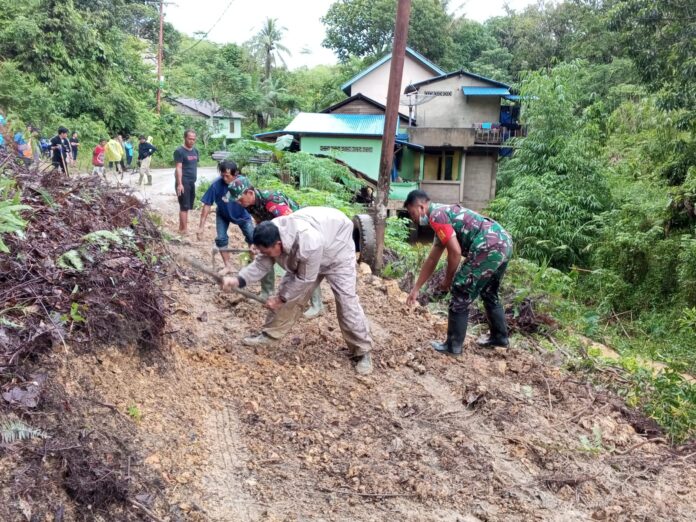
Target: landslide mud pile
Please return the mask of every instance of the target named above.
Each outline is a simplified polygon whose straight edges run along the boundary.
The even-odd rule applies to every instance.
[[[118,520],[135,518],[137,495],[148,495],[148,479],[140,469],[134,443],[134,425],[124,415],[95,396],[72,395],[70,379],[55,379],[56,368],[69,353],[98,354],[103,346],[138,346],[146,360],[159,357],[165,324],[162,293],[156,282],[160,276],[161,236],[145,205],[131,194],[111,188],[95,178],[66,178],[57,172],[41,173],[17,167],[11,157],[0,156],[0,163],[4,176],[14,180],[23,205],[30,207],[21,214],[28,223],[23,235],[4,235],[10,254],[0,254],[0,483],[0,519],[75,520],[80,516],[97,516],[128,506]]]

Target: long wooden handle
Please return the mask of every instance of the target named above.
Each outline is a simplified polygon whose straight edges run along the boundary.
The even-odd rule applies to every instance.
[[[186,257],[181,257],[181,259],[185,261],[194,268],[203,273],[213,278],[216,282],[221,283],[223,278],[214,271],[204,265],[194,258]],[[234,288],[233,291],[245,297],[256,301],[262,304],[266,304],[266,300],[258,295],[243,289]]]
[[[213,247],[212,252],[215,253],[219,252],[234,253],[251,253],[251,249],[237,248],[223,248]]]

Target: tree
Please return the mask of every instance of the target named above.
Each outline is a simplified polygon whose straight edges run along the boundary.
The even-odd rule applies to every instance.
[[[333,50],[341,62],[345,62],[352,56],[360,58],[382,55],[387,51],[392,43],[396,12],[396,0],[340,0],[332,4],[322,20],[326,27],[326,37],[322,46]],[[436,63],[445,57],[450,44],[449,29],[451,17],[447,12],[447,0],[413,0],[410,20],[409,39],[409,46]]]
[[[252,40],[250,44],[252,50],[263,64],[264,74],[264,80],[270,80],[272,69],[279,62],[286,66],[283,55],[289,55],[290,51],[281,43],[286,28],[278,26],[277,18],[266,18],[263,27]]]
[[[475,73],[501,81],[508,81],[512,79],[509,72],[509,67],[513,58],[512,54],[505,48],[501,46],[493,36],[488,28],[482,24],[465,18],[459,18],[452,23],[451,30],[452,43],[447,50],[447,54],[441,65],[449,70],[465,69]]]
[[[634,61],[644,81],[656,92],[660,95],[663,106],[668,109],[687,109],[690,113],[691,126],[696,126],[696,116],[693,109],[696,105],[696,38],[696,16],[693,3],[687,0],[671,0],[660,2],[645,0],[620,0],[615,2],[610,14],[610,27],[618,33],[623,44]]]
[[[339,65],[333,66],[320,65],[312,68],[303,67],[289,72],[284,71],[281,77],[286,87],[288,95],[296,99],[299,110],[310,112],[318,112],[345,98],[345,94],[339,88],[343,74],[343,66]],[[344,79],[350,78],[353,74]]]
[[[554,267],[567,269],[574,264],[588,260],[588,248],[597,237],[601,229],[601,222],[596,216],[608,209],[611,203],[606,182],[602,175],[601,153],[595,127],[586,124],[577,113],[579,94],[576,79],[581,72],[582,64],[561,64],[548,73],[538,72],[527,75],[521,86],[521,93],[528,99],[525,114],[525,121],[529,126],[528,137],[521,139],[513,157],[502,165],[499,174],[501,190],[490,206],[492,214],[501,221],[512,234],[519,254],[540,263],[548,262]]]

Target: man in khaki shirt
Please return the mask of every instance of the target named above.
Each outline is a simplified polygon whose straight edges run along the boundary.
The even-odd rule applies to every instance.
[[[372,344],[367,322],[356,292],[356,276],[355,245],[353,239],[353,224],[343,213],[333,208],[317,207],[307,207],[290,214],[259,224],[254,231],[253,243],[261,254],[235,277],[225,277],[222,284],[223,289],[240,288],[260,280],[278,263],[286,272],[275,295],[269,298],[266,305],[273,312],[259,335],[245,338],[242,343],[249,346],[273,344],[283,337],[298,319],[314,289],[326,278],[335,297],[337,318],[346,343],[357,360],[356,371],[363,376],[372,372],[371,352]]]

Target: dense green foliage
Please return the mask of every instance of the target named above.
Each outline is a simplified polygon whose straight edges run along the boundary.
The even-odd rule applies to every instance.
[[[572,80],[578,76],[580,65],[568,64],[556,68],[550,73],[531,73],[523,83],[522,93],[527,99],[525,117],[530,129],[520,148],[501,170],[501,188],[498,198],[490,205],[493,215],[500,218],[516,240],[517,247],[524,256],[541,263],[548,260],[555,266],[567,268],[574,264],[583,262],[601,224],[596,217],[610,205],[606,181],[601,175],[595,126],[584,122],[582,116],[574,116],[579,103],[581,84]]]
[[[361,57],[382,55],[390,48],[393,38],[396,0],[341,0],[334,3],[322,19],[327,28],[324,46],[334,50],[341,61],[345,61],[351,56]],[[446,12],[447,1],[435,0],[413,0],[411,10],[409,43],[416,49],[437,63],[444,58],[450,41],[447,37],[443,38],[442,28],[449,23],[449,16]]]

